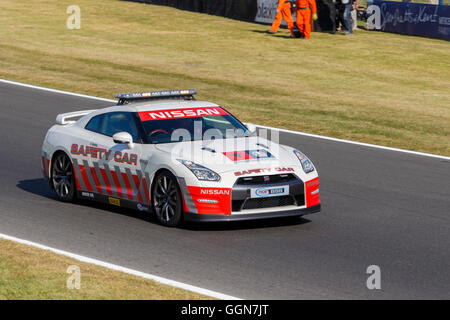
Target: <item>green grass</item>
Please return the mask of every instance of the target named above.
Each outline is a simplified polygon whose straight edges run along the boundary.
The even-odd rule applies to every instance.
[[[360,30],[351,37],[314,32],[310,41],[289,39],[286,29],[273,36],[263,33],[267,26],[185,11],[167,7],[112,0],[76,0],[81,9],[82,21],[80,30],[67,30],[66,25],[66,9],[73,1],[36,0],[32,2],[21,0],[3,0],[0,4],[0,77],[45,86],[111,98],[114,93],[120,92],[174,88],[196,88],[199,92],[198,99],[210,100],[223,105],[245,121],[342,138],[450,156],[450,43],[440,40]]]
[[[11,241],[0,239],[0,300],[43,299],[47,300],[86,299],[153,299],[157,300],[180,299],[210,299],[204,296],[134,276],[85,263],[47,251],[16,243]],[[80,289],[67,289],[67,279],[71,274],[67,274],[67,268],[72,265],[80,267]]]

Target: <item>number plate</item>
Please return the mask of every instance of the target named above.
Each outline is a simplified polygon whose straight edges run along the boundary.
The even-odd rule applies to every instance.
[[[289,193],[289,186],[279,186],[275,187],[270,187],[252,188],[251,191],[251,198],[257,198],[270,197],[288,195]]]

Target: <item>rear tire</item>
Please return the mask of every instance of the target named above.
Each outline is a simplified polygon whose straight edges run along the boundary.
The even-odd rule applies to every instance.
[[[59,200],[65,202],[73,202],[76,198],[76,194],[75,177],[73,168],[72,163],[68,156],[64,153],[57,153],[52,162],[52,172],[51,179],[52,185]]]
[[[183,211],[182,204],[182,196],[176,177],[168,171],[163,171],[156,176],[152,187],[152,204],[155,215],[159,222],[164,226],[173,227],[177,226],[181,223]]]

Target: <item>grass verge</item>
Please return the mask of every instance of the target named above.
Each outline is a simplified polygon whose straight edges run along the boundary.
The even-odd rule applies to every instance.
[[[37,299],[84,299],[152,299],[156,300],[189,299],[211,299],[208,297],[131,275],[86,263],[44,250],[6,240],[0,238],[0,300]],[[67,268],[72,265],[80,267],[81,283],[80,289],[67,289],[67,279],[72,275],[67,273]]]
[[[266,26],[184,11],[167,7],[112,0],[84,0],[70,1],[36,0],[31,3],[25,0],[3,0],[0,5],[0,77],[55,88],[105,97],[111,97],[117,92],[179,88],[196,88],[199,92],[198,98],[222,104],[243,120],[273,126],[365,142],[445,155],[450,155],[450,43],[440,40],[360,30],[350,37],[314,32],[311,40],[289,39],[286,29],[273,36],[265,34]],[[66,8],[74,3],[81,8],[81,30],[68,30]]]

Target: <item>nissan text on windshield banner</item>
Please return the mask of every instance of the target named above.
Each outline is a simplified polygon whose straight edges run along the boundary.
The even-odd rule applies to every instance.
[[[200,107],[196,108],[177,109],[157,110],[153,110],[149,111],[139,112],[139,116],[142,121],[157,120],[172,119],[183,118],[202,117],[209,116],[228,115],[228,112],[219,107]]]

